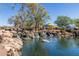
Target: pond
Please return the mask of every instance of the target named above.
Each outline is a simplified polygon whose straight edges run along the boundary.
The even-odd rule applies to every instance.
[[[65,37],[58,38],[60,37],[47,37],[45,40],[44,38],[42,42],[42,40],[35,41],[34,39],[30,40],[27,40],[22,49],[22,56],[79,56],[79,38],[77,37],[73,38],[75,37],[63,38]]]

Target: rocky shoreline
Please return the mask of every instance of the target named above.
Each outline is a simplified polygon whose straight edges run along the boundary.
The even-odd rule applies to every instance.
[[[0,29],[0,56],[18,56],[22,55],[21,52],[21,50],[23,46],[25,40],[27,40],[32,39],[32,40],[36,38],[46,39],[49,35],[49,37],[52,36],[64,37],[68,38],[67,37],[75,36],[77,34],[75,33],[79,33],[79,31],[72,32],[68,32],[63,30],[41,30],[37,32],[33,30],[29,31],[31,30],[26,30],[22,32],[23,31],[18,31],[18,34],[16,30],[10,30]]]
[[[36,37],[36,33],[39,33],[37,35],[40,37],[44,37],[48,36],[46,37],[50,36],[54,36],[65,37],[78,36],[79,35],[79,31],[70,32],[63,30],[41,30],[37,32],[33,31],[25,31],[25,35],[24,33],[23,37],[28,37],[32,38],[32,39]]]
[[[13,33],[16,33],[12,31],[0,30],[0,49],[1,53],[0,51],[0,56],[17,56],[21,55],[21,49],[23,44],[21,39],[14,37],[13,38]]]

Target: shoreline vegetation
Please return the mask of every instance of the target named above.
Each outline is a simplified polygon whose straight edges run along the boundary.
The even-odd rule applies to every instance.
[[[47,10],[40,5],[40,4],[31,3],[27,4],[29,3],[25,4],[19,4],[20,7],[19,10],[16,15],[15,15],[10,18],[9,19],[9,23],[13,25],[14,26],[4,26],[0,27],[0,44],[2,47],[0,47],[1,51],[2,50],[2,48],[4,49],[3,52],[0,52],[3,54],[1,55],[13,56],[17,56],[22,55],[21,52],[21,50],[24,44],[25,44],[25,40],[29,40],[32,39],[30,40],[36,39],[38,41],[39,40],[43,41],[43,39],[46,39],[48,37],[52,37],[56,36],[61,38],[62,37],[67,38],[71,37],[75,37],[79,36],[79,19],[74,20],[69,17],[65,16],[58,16],[56,21],[55,22],[56,25],[46,24],[47,20],[50,20],[50,16],[48,14]],[[14,5],[16,6],[18,4]],[[15,7],[13,8],[17,9]],[[37,39],[38,37],[38,40]]]

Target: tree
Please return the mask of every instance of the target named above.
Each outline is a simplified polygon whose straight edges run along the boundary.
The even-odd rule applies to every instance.
[[[79,19],[75,19],[74,22],[77,27],[79,27]]]
[[[21,6],[19,10],[17,15],[18,17],[18,22],[17,20],[16,14],[14,17],[12,17],[9,19],[11,23],[15,24],[13,25],[18,25],[19,22],[19,26],[21,26],[18,28],[25,29],[23,28],[30,26],[28,27],[33,26],[34,29],[35,27],[35,30],[39,30],[37,29],[41,27],[39,26],[43,26],[45,22],[45,20],[49,19],[50,18],[46,10],[44,9],[46,8],[44,8],[38,4],[32,3],[27,4],[29,3],[25,4],[18,4]],[[14,20],[13,21],[13,19],[14,19]],[[16,23],[16,21],[17,21],[17,22]]]
[[[46,10],[44,9],[46,8],[44,8],[38,4],[30,3],[32,4],[27,4],[28,9],[28,13],[29,17],[33,22],[34,20],[34,24],[35,30],[37,30],[41,27],[39,26],[43,26],[46,20],[50,19],[50,18]]]
[[[16,29],[18,29],[20,25],[21,21],[20,21],[18,16],[13,16],[8,20],[10,24],[13,24]]]
[[[17,15],[13,16],[10,18],[9,17],[9,21],[8,19],[9,23],[14,25],[14,26],[17,30],[20,29],[24,29],[25,24],[24,23],[26,20],[26,18],[23,19],[22,17],[27,17],[23,15],[18,14],[20,13],[20,11]]]
[[[56,21],[54,22],[60,27],[65,27],[69,24],[72,24],[72,19],[66,16],[58,16]]]
[[[34,27],[34,22],[32,20],[28,20],[24,23],[25,25],[25,27],[23,28],[28,29],[33,29]]]

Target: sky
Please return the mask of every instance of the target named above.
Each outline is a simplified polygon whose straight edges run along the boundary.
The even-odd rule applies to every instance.
[[[40,5],[44,7],[47,11],[51,19],[48,21],[46,22],[48,23],[52,23],[53,24],[56,19],[57,21],[57,16],[67,16],[73,18],[73,19],[78,18],[79,18],[79,4],[75,3],[76,4],[72,3],[69,3],[71,4],[65,3],[66,4],[62,3],[64,4],[60,3],[45,3],[41,4],[40,2]],[[0,2],[0,26],[4,26],[11,25],[8,23],[8,19],[12,16],[13,16],[17,13],[19,6],[18,4],[16,7],[17,8],[13,10],[12,8],[13,4],[12,3],[10,4],[11,3],[6,4],[8,3],[4,4],[6,3],[2,4]]]

